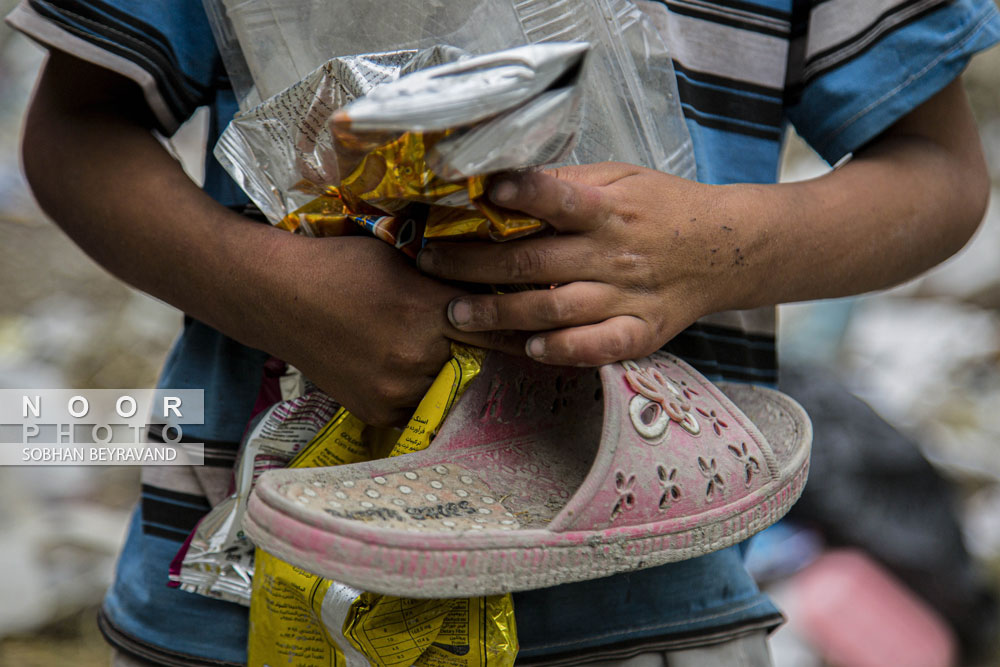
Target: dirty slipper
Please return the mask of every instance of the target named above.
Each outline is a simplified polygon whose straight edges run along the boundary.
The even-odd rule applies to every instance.
[[[606,365],[598,370],[548,366],[500,355],[489,355],[480,374],[459,400],[433,442],[424,452],[337,467],[269,471],[261,477],[250,500],[244,526],[249,537],[262,549],[306,570],[364,590],[409,597],[462,597],[547,587],[691,558],[738,543],[778,520],[798,498],[806,479],[811,438],[811,422],[797,402],[774,390],[743,384],[712,384],[683,361],[663,352],[645,359]]]

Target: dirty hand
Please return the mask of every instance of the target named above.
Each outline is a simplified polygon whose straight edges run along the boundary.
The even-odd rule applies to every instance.
[[[541,362],[565,365],[596,365],[649,355],[701,316],[734,306],[749,279],[748,263],[750,230],[733,222],[731,208],[718,205],[724,187],[704,185],[640,167],[618,163],[605,163],[499,177],[493,181],[490,197],[495,204],[532,215],[550,223],[557,233],[503,243],[432,243],[418,257],[419,268],[432,276],[475,283],[557,285],[553,288],[496,295],[464,295],[450,302],[447,315],[457,329],[467,332],[518,330],[536,332],[526,343],[527,354]]]
[[[450,325],[445,315],[448,303],[466,292],[419,273],[399,251],[380,240],[363,237],[316,239],[288,235],[275,238],[281,248],[272,254],[270,294],[258,298],[252,329],[267,331],[266,339],[257,345],[296,366],[313,382],[368,424],[387,425],[404,423],[449,357],[451,340],[522,354],[525,337],[459,331]]]

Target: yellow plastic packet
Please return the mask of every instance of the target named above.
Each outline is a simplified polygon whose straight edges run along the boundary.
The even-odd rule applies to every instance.
[[[414,600],[363,592],[322,578],[288,564],[257,549],[250,612],[249,667],[292,665],[299,667],[375,665],[418,665],[422,667],[506,667],[513,664],[518,648],[511,595],[465,599]],[[329,466],[418,451],[427,447],[455,401],[481,368],[485,351],[453,343],[451,359],[440,372],[401,434],[397,430],[369,427],[342,408],[290,463],[289,467]],[[390,452],[384,450],[395,439]]]

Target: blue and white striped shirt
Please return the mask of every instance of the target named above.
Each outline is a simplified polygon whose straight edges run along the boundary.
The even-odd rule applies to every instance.
[[[699,176],[705,183],[775,182],[786,129],[789,124],[828,162],[833,163],[863,146],[957,77],[972,55],[1000,40],[1000,20],[993,0],[665,0],[660,27],[672,52],[684,114],[693,139]],[[141,655],[171,656],[175,664],[239,664],[245,661],[246,614],[243,608],[165,588],[167,564],[198,519],[222,493],[258,389],[266,355],[238,344],[200,323],[189,320],[164,369],[161,386],[206,389],[206,424],[191,436],[207,443],[210,454],[203,470],[150,469],[144,473],[143,500],[102,613],[102,627],[115,644]],[[515,604],[522,648],[519,663],[583,664],[579,652],[606,657],[718,639],[756,627],[770,627],[780,620],[775,607],[755,588],[734,548],[692,560],[621,576],[517,595]],[[7,21],[40,42],[123,74],[140,86],[162,132],[169,135],[201,105],[212,109],[209,147],[237,108],[200,0],[23,0]],[[667,345],[711,378],[771,384],[777,381],[773,308],[756,311],[717,314],[700,321]],[[205,190],[226,206],[244,206],[248,201],[208,152]]]

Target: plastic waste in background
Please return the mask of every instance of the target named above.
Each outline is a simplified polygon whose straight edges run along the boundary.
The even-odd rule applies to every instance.
[[[889,665],[912,667],[951,667],[958,662],[958,646],[948,626],[932,608],[912,594],[886,570],[859,550],[835,550],[824,555],[790,582],[787,611],[792,618],[796,629],[816,648],[826,664],[836,667],[885,667]]]
[[[1000,615],[997,598],[981,568],[964,547],[956,487],[925,459],[916,443],[899,432],[819,367],[786,367],[782,368],[780,388],[801,403],[813,421],[814,442],[809,483],[788,518],[820,531],[828,544],[860,547],[892,572],[917,595],[925,600],[955,629],[966,655],[979,656],[991,650],[998,634]]]
[[[744,562],[748,570],[758,584],[762,584],[787,578],[807,566],[820,556],[825,548],[822,534],[815,529],[786,519],[784,519],[755,535],[750,541],[744,554]]]

